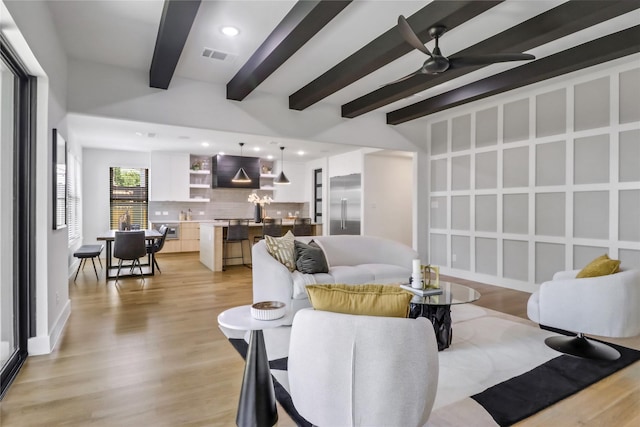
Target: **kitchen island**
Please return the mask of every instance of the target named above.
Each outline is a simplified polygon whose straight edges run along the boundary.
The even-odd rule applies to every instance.
[[[213,271],[222,271],[223,261],[223,238],[229,223],[223,220],[210,222],[200,222],[200,262]],[[254,241],[254,237],[262,235],[262,224],[249,221],[249,242],[244,242],[245,263],[251,264],[251,246]],[[238,244],[234,244],[228,247],[229,252],[228,257],[241,257],[241,250]],[[282,224],[282,233],[284,234],[293,228],[293,220],[283,219]],[[312,224],[312,235],[322,235],[322,224]],[[229,265],[242,264],[242,260],[239,258],[229,259]]]

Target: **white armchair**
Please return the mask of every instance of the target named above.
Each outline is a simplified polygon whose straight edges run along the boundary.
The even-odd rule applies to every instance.
[[[292,326],[288,365],[290,391],[293,403],[299,413],[312,424],[319,426],[423,426],[429,418],[436,394],[438,378],[438,353],[433,326],[424,318],[412,319],[350,315],[303,308],[296,314]]]
[[[549,346],[559,351],[579,356],[606,359],[616,359],[620,355],[612,348],[592,340],[587,340],[583,333],[609,337],[628,337],[640,334],[640,270],[626,270],[610,275],[587,278],[574,278],[579,270],[558,272],[554,275],[552,280],[543,283],[538,291],[532,294],[528,302],[527,312],[530,319],[544,326],[578,333],[578,337],[552,337],[545,340]]]

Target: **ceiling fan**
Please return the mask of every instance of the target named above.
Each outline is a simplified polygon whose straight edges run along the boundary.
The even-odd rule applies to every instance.
[[[448,29],[444,26],[435,26],[429,29],[429,34],[435,41],[435,46],[432,52],[423,44],[408,23],[404,16],[400,15],[398,18],[398,28],[405,41],[413,47],[429,56],[420,69],[408,75],[388,84],[393,84],[421,74],[434,75],[442,73],[450,69],[456,69],[466,66],[485,65],[494,63],[535,59],[534,55],[519,53],[505,53],[489,54],[478,56],[464,56],[456,57],[455,55],[449,58],[442,55],[439,46],[439,39]]]

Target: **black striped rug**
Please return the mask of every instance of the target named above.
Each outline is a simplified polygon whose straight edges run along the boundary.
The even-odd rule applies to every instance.
[[[508,426],[522,420],[618,371],[640,360],[640,351],[616,345],[610,344],[622,354],[617,361],[598,361],[562,355],[548,361],[523,374],[495,385],[471,397],[485,409],[499,426]],[[274,376],[274,387],[277,400],[290,417],[300,426],[313,426],[298,414],[287,391]],[[241,356],[245,359],[248,346],[244,339],[229,339],[231,343]],[[287,357],[270,361],[271,370],[287,371]]]

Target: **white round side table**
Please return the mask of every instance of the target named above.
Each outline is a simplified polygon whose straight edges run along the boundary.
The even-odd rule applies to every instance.
[[[219,314],[218,319],[219,326],[236,330],[247,330],[251,331],[245,364],[245,369],[236,419],[236,423],[238,427],[246,426],[271,427],[275,425],[278,419],[274,389],[264,342],[263,329],[275,328],[291,322],[292,314],[286,314],[283,318],[267,321],[256,320],[252,317],[250,304],[229,309]]]

